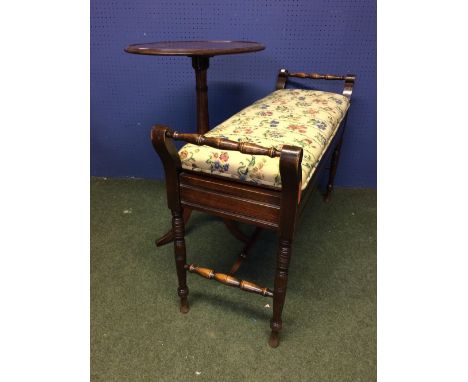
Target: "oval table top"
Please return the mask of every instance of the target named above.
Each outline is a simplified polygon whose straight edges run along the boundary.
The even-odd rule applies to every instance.
[[[265,46],[256,42],[246,41],[162,41],[160,42],[137,44],[132,44],[125,48],[126,52],[135,54],[156,55],[179,56],[210,56],[234,54],[253,52],[264,50]]]

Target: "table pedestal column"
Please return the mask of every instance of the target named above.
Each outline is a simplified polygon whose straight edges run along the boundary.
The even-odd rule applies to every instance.
[[[208,98],[207,75],[207,70],[209,67],[209,57],[203,56],[192,56],[192,66],[195,70],[196,82],[197,122],[197,134],[205,134],[209,129]],[[155,242],[158,247],[173,241],[174,237],[172,229]],[[184,225],[188,222],[192,211],[187,208],[184,211],[183,215]]]
[[[196,77],[196,88],[197,110],[197,134],[205,134],[209,129],[208,99],[207,74],[207,70],[209,67],[209,57],[205,56],[192,56],[192,67],[194,68]]]

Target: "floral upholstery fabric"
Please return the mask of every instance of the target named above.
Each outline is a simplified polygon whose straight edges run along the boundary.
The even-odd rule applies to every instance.
[[[235,141],[248,141],[268,148],[273,146],[279,150],[283,144],[294,145],[303,148],[302,173],[302,189],[305,189],[330,141],[334,135],[349,106],[349,100],[342,95],[333,93],[312,90],[292,89],[282,89],[274,92],[250,105],[208,132],[205,136],[226,138]],[[277,188],[282,188],[279,168],[279,159],[261,155],[249,155],[234,151],[219,150],[208,146],[198,146],[186,143],[179,152],[183,168],[227,177],[251,183]]]

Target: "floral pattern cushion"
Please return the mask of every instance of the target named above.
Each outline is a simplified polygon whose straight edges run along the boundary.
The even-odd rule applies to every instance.
[[[235,141],[246,141],[269,147],[281,148],[283,144],[293,145],[303,147],[302,174],[302,189],[305,189],[330,141],[334,135],[349,106],[349,100],[343,95],[321,91],[297,89],[282,89],[274,92],[250,105],[208,132],[205,136],[226,138]],[[183,168],[208,173],[275,188],[282,188],[279,167],[279,159],[261,155],[249,155],[234,151],[219,150],[208,146],[198,146],[186,143],[179,152]]]

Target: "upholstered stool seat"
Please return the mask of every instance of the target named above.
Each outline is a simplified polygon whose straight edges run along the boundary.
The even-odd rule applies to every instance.
[[[272,93],[239,112],[204,135],[208,137],[221,137],[234,141],[245,141],[268,147],[281,148],[283,144],[298,146],[303,149],[302,170],[302,189],[306,188],[318,164],[346,113],[349,106],[349,99],[344,95],[321,91],[297,89],[281,89]],[[263,155],[249,155],[236,151],[219,150],[208,146],[199,146],[187,143],[179,152],[182,168],[227,177],[279,189],[281,188],[279,157],[273,158]]]

